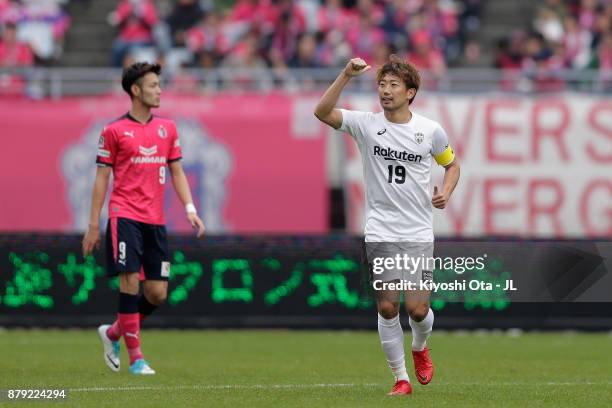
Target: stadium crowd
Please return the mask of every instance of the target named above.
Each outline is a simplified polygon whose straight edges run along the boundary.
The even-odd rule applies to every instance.
[[[483,40],[478,38],[483,4],[481,0],[120,0],[107,20],[118,32],[111,51],[110,64],[119,67],[138,59],[157,60],[165,65],[166,72],[172,74],[184,67],[223,68],[242,68],[251,72],[260,72],[272,81],[291,68],[341,67],[351,56],[360,56],[377,67],[392,53],[404,56],[434,79],[443,77],[448,67],[477,65]],[[604,83],[612,83],[612,0],[538,0],[531,25],[516,21],[517,28],[496,44],[493,66],[514,74],[501,82],[506,89],[515,89],[520,78],[530,80],[536,91],[561,89],[567,82],[567,69],[595,69]],[[0,0],[0,67],[20,67],[61,62],[64,35],[70,26],[70,18],[65,10],[68,0]]]
[[[179,0],[157,4],[150,0],[122,0],[109,20],[120,29],[113,48],[113,64],[118,67],[124,64],[126,56],[147,52],[162,57],[170,67],[180,65],[208,67],[281,68],[341,67],[350,56],[357,55],[376,64],[387,59],[389,53],[405,54],[420,67],[442,74],[448,64],[452,64],[460,58],[463,48],[479,25],[480,0],[392,0],[384,1],[362,0],[353,1],[331,0],[318,1],[270,0],[238,0],[233,7],[222,11],[215,9],[213,3],[194,0]],[[160,9],[168,10],[164,15]]]
[[[535,86],[535,91],[551,91],[562,89],[566,84],[566,69],[580,70],[588,68],[598,70],[600,83],[605,84],[609,87],[612,82],[612,0],[541,0],[538,5],[530,29],[516,29],[498,43],[495,61],[495,66],[504,71],[520,71],[524,77],[530,78]],[[513,80],[506,80],[503,85],[511,88],[516,85]],[[576,83],[582,79],[576,78]]]
[[[17,67],[30,66],[36,63],[44,65],[60,58],[62,54],[65,33],[70,28],[70,18],[63,8],[69,0],[0,0],[0,24],[2,31],[0,42],[0,66],[7,67]]]

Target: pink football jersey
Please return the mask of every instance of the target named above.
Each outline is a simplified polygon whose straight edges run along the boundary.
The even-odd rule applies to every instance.
[[[163,210],[164,200],[164,187],[167,177],[167,163],[181,159],[181,150],[175,123],[170,120],[153,115],[146,124],[140,123],[128,114],[108,124],[103,130],[98,142],[97,161],[98,165],[113,166],[113,186],[109,206],[109,218],[126,218],[150,224],[162,225],[165,223]]]

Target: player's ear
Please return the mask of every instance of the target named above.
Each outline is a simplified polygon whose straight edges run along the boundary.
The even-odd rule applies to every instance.
[[[134,97],[140,96],[140,92],[141,92],[140,86],[136,83],[135,83],[131,85],[131,90],[133,98]]]
[[[408,100],[410,100],[414,98],[416,94],[416,89],[414,88],[410,88],[407,90],[407,94]]]

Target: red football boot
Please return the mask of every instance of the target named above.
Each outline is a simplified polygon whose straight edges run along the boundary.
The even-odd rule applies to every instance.
[[[429,350],[426,346],[422,351],[412,351],[413,358],[415,369],[416,376],[419,382],[424,385],[428,384],[431,380],[434,373],[434,369],[433,364],[429,355]]]
[[[403,380],[398,380],[395,384],[392,389],[387,395],[391,396],[406,395],[410,395],[412,392],[412,388],[411,384],[407,381]]]

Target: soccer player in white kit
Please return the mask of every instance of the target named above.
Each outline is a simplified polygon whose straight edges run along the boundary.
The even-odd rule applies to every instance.
[[[389,61],[377,71],[378,94],[382,112],[377,113],[353,111],[335,108],[342,90],[351,78],[362,74],[372,68],[363,60],[357,57],[351,60],[321,98],[315,110],[315,117],[334,128],[347,132],[355,139],[362,156],[366,201],[365,244],[369,262],[372,267],[373,256],[393,258],[401,253],[414,257],[433,257],[432,205],[440,210],[445,207],[459,179],[460,167],[441,125],[410,110],[410,106],[420,86],[420,75],[413,65],[392,55]],[[378,330],[384,352],[396,382],[388,395],[410,395],[412,390],[405,363],[404,336],[399,317],[400,290],[377,285],[375,289],[378,314]],[[405,305],[412,331],[412,354],[418,381],[425,385],[431,381],[434,369],[426,342],[432,330],[434,318],[429,301],[430,291],[416,288],[404,290]],[[417,282],[432,280],[432,271],[420,266],[409,272],[398,267],[387,268],[382,272],[374,270],[372,280],[388,283],[402,281]],[[429,188],[432,158],[445,169],[442,190],[435,187],[430,197]]]

